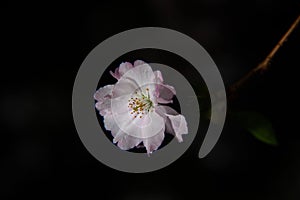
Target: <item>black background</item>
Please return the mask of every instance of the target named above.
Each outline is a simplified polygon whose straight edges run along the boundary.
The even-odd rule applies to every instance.
[[[221,137],[214,149],[206,158],[200,160],[196,157],[200,146],[200,140],[194,142],[192,147],[178,160],[166,168],[155,172],[143,174],[129,174],[116,171],[103,165],[91,156],[80,141],[73,123],[71,106],[72,96],[72,89],[76,74],[82,62],[89,52],[103,40],[115,34],[128,29],[146,26],[156,26],[174,29],[184,33],[195,39],[207,50],[218,66],[226,85],[230,85],[249,70],[257,65],[269,52],[299,14],[300,4],[296,1],[236,1],[216,0],[188,1],[155,0],[151,1],[140,1],[56,2],[11,2],[1,3],[1,47],[2,51],[1,76],[1,134],[0,195],[9,198],[19,197],[56,198],[92,197],[99,199],[177,199],[195,198],[216,199],[222,198],[239,199],[300,199],[300,138],[298,128],[297,103],[300,42],[300,28],[296,29],[275,57],[268,72],[252,81],[240,94],[239,99],[230,106],[236,109],[259,111],[272,121],[279,143],[278,147],[269,146],[258,141],[249,134],[236,128],[236,125],[227,121]]]

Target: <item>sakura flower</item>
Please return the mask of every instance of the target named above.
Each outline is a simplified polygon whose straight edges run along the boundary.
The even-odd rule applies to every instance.
[[[113,85],[107,85],[97,90],[93,97],[97,101],[96,108],[103,117],[106,130],[111,131],[112,136],[114,137],[113,141],[121,150],[128,150],[137,146],[144,146],[149,154],[158,149],[164,139],[165,133],[173,134],[179,142],[183,141],[182,135],[188,133],[187,123],[184,116],[178,113],[172,108],[162,104],[172,103],[172,99],[176,93],[174,87],[164,84],[163,76],[160,71],[153,71],[149,64],[139,60],[136,60],[133,65],[128,62],[121,63],[119,67],[114,72],[110,72],[113,77],[117,79],[117,83]]]

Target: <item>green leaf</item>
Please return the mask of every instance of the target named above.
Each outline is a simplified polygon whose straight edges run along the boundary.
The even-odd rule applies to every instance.
[[[278,145],[274,130],[271,123],[266,117],[261,114],[257,112],[251,111],[244,111],[240,112],[236,112],[231,115],[235,118],[233,119],[238,122],[241,126],[251,133],[255,138],[263,142],[274,146]]]

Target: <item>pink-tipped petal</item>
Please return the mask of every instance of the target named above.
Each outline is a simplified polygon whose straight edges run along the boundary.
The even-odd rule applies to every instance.
[[[162,105],[160,105],[155,108],[156,113],[157,113],[164,118],[168,117],[166,115],[166,114],[173,115],[178,115],[178,112],[172,108],[168,106]]]
[[[146,148],[148,155],[152,153],[153,151],[157,150],[162,143],[162,142],[164,139],[164,129],[162,129],[159,133],[154,136],[149,138],[143,139],[143,144]]]
[[[166,132],[175,136],[179,142],[182,142],[182,135],[184,134],[188,134],[187,122],[186,121],[184,116],[180,114],[178,114],[175,110],[168,106],[157,106],[156,111],[157,113],[165,119],[165,130]]]
[[[134,63],[134,67],[141,65],[146,64],[144,61],[140,60],[136,60]]]
[[[127,79],[132,81],[135,82],[138,87],[146,86],[149,87],[150,91],[152,86],[154,91],[155,83],[155,78],[154,74],[150,65],[146,64],[141,64],[143,65],[136,66],[129,70],[122,76],[120,80],[123,79]]]
[[[163,77],[160,71],[155,71],[154,73],[155,77],[156,87],[155,95],[157,98],[157,102],[159,103],[166,104],[174,102],[172,100],[172,99],[176,93],[176,91],[174,87],[169,85],[164,84],[163,81]]]
[[[120,130],[116,135],[114,139],[113,140],[114,143],[117,143],[117,145],[120,149],[124,150],[128,150],[134,147],[139,145],[142,141],[140,138],[138,138],[128,135],[122,131]]]
[[[157,85],[158,89],[157,89],[159,94],[157,100],[158,103],[166,104],[167,103],[172,103],[172,98],[173,98],[175,94],[176,96],[176,91],[174,87],[169,85],[161,84],[163,85]]]
[[[118,78],[119,80],[121,76],[118,71],[118,67],[115,71],[115,72],[110,71],[110,73],[114,78],[118,80]]]
[[[172,115],[166,114],[166,115],[170,121],[175,134],[175,136],[179,142],[181,142],[183,141],[182,136],[184,134],[188,134],[187,122],[186,121],[184,116],[182,115]]]
[[[121,76],[123,75],[129,70],[133,68],[133,65],[131,63],[127,62],[124,62],[120,64],[119,68],[119,72]]]
[[[115,85],[107,85],[103,87],[102,87],[96,91],[94,95],[94,99],[98,101],[98,102],[102,102],[106,99],[111,97],[114,86]]]
[[[117,98],[121,96],[127,96],[132,94],[138,87],[138,86],[133,80],[129,79],[121,78],[115,85],[114,89],[112,93],[112,97],[115,98]]]
[[[104,118],[104,125],[105,129],[111,131],[115,125],[116,124],[114,119],[111,113],[108,113],[110,114],[106,114],[103,118]]]
[[[119,128],[120,129],[125,133],[134,137],[141,138],[149,138],[155,135],[160,131],[165,128],[165,123],[164,119],[160,115],[155,112],[151,112],[148,114],[149,116],[141,118],[137,117],[135,119],[134,115],[130,114],[129,112],[123,113],[118,114],[116,110],[115,112],[113,106],[112,111],[115,122]]]
[[[154,74],[156,79],[156,83],[158,84],[162,84],[163,83],[163,79],[162,74],[161,72],[157,70],[158,71],[154,71]]]
[[[127,62],[122,62],[124,63],[121,63],[119,67],[115,69],[115,72],[110,71],[110,73],[112,76],[118,80],[119,79],[129,70],[133,67],[131,63]]]
[[[111,113],[111,101],[112,100],[108,99],[102,102],[97,102],[95,106],[96,108],[99,112],[101,116],[103,116],[109,113]]]

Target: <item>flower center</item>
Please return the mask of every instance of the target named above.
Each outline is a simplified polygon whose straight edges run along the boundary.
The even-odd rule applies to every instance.
[[[150,98],[149,92],[149,88],[146,88],[146,92],[144,94],[143,91],[136,91],[131,99],[128,100],[128,106],[130,114],[133,115],[134,118],[142,118],[150,112],[154,111],[153,110],[152,108],[154,107],[153,103]]]

